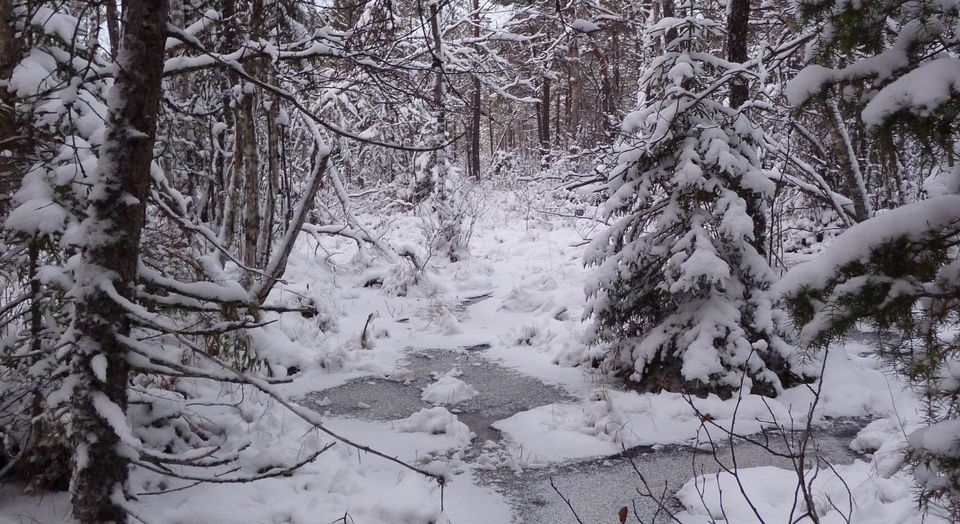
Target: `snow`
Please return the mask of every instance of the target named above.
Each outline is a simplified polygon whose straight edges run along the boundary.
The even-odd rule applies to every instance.
[[[46,6],[39,6],[36,9],[30,21],[31,24],[42,28],[45,33],[49,35],[55,36],[64,42],[73,42],[75,35],[80,34],[80,21],[75,17],[63,13],[59,13]]]
[[[796,106],[801,105],[814,96],[818,94],[826,87],[836,80],[837,76],[834,70],[818,65],[809,65],[803,69],[792,79],[787,84],[785,90],[785,94],[791,105]]]
[[[600,30],[600,26],[593,22],[582,18],[578,18],[570,23],[570,26],[573,30],[584,33],[591,33]]]
[[[403,432],[417,432],[431,434],[445,434],[460,437],[464,437],[469,441],[471,433],[466,425],[458,421],[457,417],[444,408],[439,407],[425,408],[400,421],[398,425],[399,430]]]
[[[911,524],[948,522],[930,514],[925,519],[916,510],[912,481],[907,474],[902,473],[890,478],[878,478],[869,462],[858,461],[853,464],[837,466],[834,470],[822,468],[814,474],[813,470],[808,470],[805,476],[806,483],[812,480],[812,491],[815,509],[822,523],[867,522],[881,524]],[[678,498],[687,510],[678,516],[682,523],[742,523],[759,521],[750,505],[751,502],[765,522],[794,522],[804,511],[793,507],[797,486],[797,475],[790,471],[773,467],[759,467],[740,470],[739,476],[745,493],[749,494],[750,504],[741,492],[736,479],[726,473],[701,477],[684,485],[678,493]],[[723,493],[723,506],[720,505],[720,493]],[[803,508],[802,498],[797,506]],[[798,522],[809,522],[808,518]],[[702,500],[698,490],[703,492]]]
[[[123,410],[117,404],[112,401],[102,392],[96,391],[92,394],[91,401],[98,414],[104,418],[120,439],[121,443],[129,448],[118,451],[121,455],[131,459],[139,459],[139,454],[136,452],[143,447],[139,439],[133,434]]]
[[[914,238],[949,227],[960,220],[960,195],[947,195],[927,199],[891,210],[852,227],[834,239],[823,255],[790,269],[776,285],[776,291],[782,295],[798,292],[805,287],[816,288],[824,286],[836,273],[839,268],[852,262],[867,260],[871,250],[885,242],[901,237]]]
[[[861,113],[864,122],[869,126],[880,126],[891,116],[903,110],[918,117],[927,117],[944,105],[954,100],[960,91],[960,59],[952,57],[944,57],[919,65],[884,88],[868,102]]]
[[[530,188],[488,191],[485,213],[476,227],[469,257],[455,263],[432,259],[426,272],[399,297],[390,287],[365,287],[364,274],[387,274],[392,265],[377,253],[359,252],[351,239],[325,235],[320,242],[304,234],[290,259],[283,281],[271,294],[269,303],[311,302],[320,306],[317,317],[264,313],[269,325],[251,331],[253,350],[277,364],[273,376],[292,380],[274,387],[287,398],[299,399],[365,376],[403,381],[408,360],[421,348],[461,354],[469,347],[488,344],[481,358],[562,389],[570,397],[493,421],[503,440],[484,446],[457,412],[477,399],[478,391],[454,370],[441,370],[418,394],[433,406],[379,420],[322,415],[326,428],[447,478],[442,512],[438,484],[398,465],[339,443],[294,474],[247,484],[208,484],[181,491],[138,497],[137,507],[158,523],[193,522],[332,522],[348,513],[354,521],[367,523],[436,522],[506,524],[517,514],[505,495],[483,480],[482,470],[508,467],[518,475],[579,460],[612,456],[625,447],[704,443],[700,419],[681,394],[626,392],[601,369],[572,366],[589,360],[599,349],[584,342],[583,289],[588,275],[582,265],[585,243],[596,227],[594,207],[555,197],[548,191]],[[901,470],[907,434],[920,424],[915,398],[884,372],[866,344],[852,342],[831,347],[821,400],[813,416],[818,426],[838,417],[877,417],[854,441],[855,449],[874,452],[874,463],[858,463],[839,471],[854,488],[859,521],[909,522],[917,516],[911,500],[910,480]],[[219,439],[242,450],[241,473],[252,474],[260,468],[294,461],[333,441],[272,401],[249,389],[221,388],[200,380],[186,382],[189,398],[215,398],[224,405],[243,399],[241,417],[214,406],[189,406],[169,391],[155,414],[131,408],[131,416],[141,421],[192,410],[229,428]],[[751,434],[769,425],[771,410],[782,423],[804,423],[812,393],[802,385],[769,402],[748,393],[740,401],[712,396],[692,401],[718,424]],[[41,521],[63,521],[69,502],[60,494],[29,497],[3,486],[0,520],[28,514]],[[791,488],[789,473],[773,468],[743,470],[751,491],[764,500],[763,512],[781,516]],[[201,297],[240,298],[228,268],[206,259],[213,286],[161,279],[142,267],[144,277]],[[110,403],[99,406],[127,444],[149,446],[166,440],[169,434],[132,428]],[[386,227],[386,239],[394,246],[423,244],[417,216],[397,214]],[[157,491],[161,486],[158,475],[136,469],[131,484],[134,492]],[[703,522],[706,511],[689,496],[689,485],[682,494],[689,522]],[[376,316],[373,349],[362,349],[359,339],[370,313]],[[823,472],[816,488],[833,498],[840,492]],[[723,278],[723,270],[694,258],[697,272]],[[943,218],[958,201],[949,197],[926,217]],[[586,218],[569,218],[537,213],[530,209],[554,209],[570,216],[578,205]],[[751,521],[732,498],[727,509],[733,522]],[[188,482],[167,479],[166,488],[180,487]],[[162,356],[176,362],[182,355],[172,351]],[[331,408],[329,399],[316,405],[320,410]],[[950,444],[929,434],[932,444]],[[286,366],[297,367],[288,378]],[[736,492],[724,483],[724,493]],[[570,493],[584,499],[590,493]]]
[[[422,393],[422,397],[425,401],[437,404],[456,404],[476,397],[478,393],[476,389],[457,378],[459,372],[455,369],[438,378],[434,383],[427,386]]]
[[[960,457],[960,420],[946,420],[934,424],[928,427],[921,428],[911,434],[909,440],[911,447],[928,451],[933,454],[951,457]]]
[[[758,421],[770,421],[773,416],[782,424],[800,427],[805,423],[808,408],[813,399],[812,393],[805,385],[788,389],[778,399],[766,399],[755,394],[723,400],[715,396],[687,399],[678,393],[641,394],[602,388],[593,390],[592,399],[574,404],[565,403],[542,406],[497,422],[493,425],[505,434],[512,447],[528,454],[531,464],[544,465],[609,455],[618,452],[624,447],[682,444],[699,445],[705,437],[700,427],[702,422],[688,402],[693,402],[699,412],[709,414],[717,424],[744,434],[755,433],[770,425]],[[880,368],[875,357],[859,356],[866,348],[859,344],[851,343],[830,351],[818,406],[814,413],[814,424],[821,424],[838,417],[894,417],[900,409],[907,413],[916,402],[911,394],[902,392],[904,385],[889,378]]]
[[[90,362],[90,366],[99,381],[106,383],[107,379],[107,366],[108,364],[105,355],[100,353],[93,356]]]

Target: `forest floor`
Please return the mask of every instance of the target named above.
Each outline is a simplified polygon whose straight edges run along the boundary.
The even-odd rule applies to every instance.
[[[352,439],[452,479],[442,492],[435,483],[379,458],[340,445],[291,476],[238,485],[209,485],[142,498],[137,503],[151,522],[209,523],[260,522],[317,523],[412,523],[441,522],[490,524],[576,522],[574,515],[551,485],[553,481],[585,523],[615,523],[619,509],[627,505],[648,523],[657,507],[637,496],[640,479],[625,457],[632,457],[654,491],[680,492],[666,501],[684,522],[706,522],[723,517],[717,498],[722,490],[727,522],[755,522],[752,510],[729,477],[712,475],[718,468],[712,455],[705,452],[701,420],[680,394],[637,394],[595,368],[572,366],[596,350],[583,342],[584,284],[589,275],[582,262],[587,240],[600,224],[593,206],[536,189],[477,188],[471,198],[477,212],[468,256],[454,263],[419,250],[429,269],[421,274],[400,268],[345,238],[326,237],[319,243],[305,235],[273,300],[310,296],[322,312],[311,320],[287,314],[253,334],[259,351],[298,371],[282,389],[289,398],[324,415],[327,425]],[[916,399],[882,369],[870,350],[870,333],[831,349],[814,422],[820,454],[837,468],[821,471],[813,487],[821,522],[842,522],[853,504],[852,522],[919,523],[909,474],[900,470],[906,434],[920,422]],[[770,427],[770,418],[802,428],[813,394],[801,385],[768,402],[753,394],[725,401],[715,397],[696,400],[697,408],[718,423],[752,435]],[[786,462],[748,443],[733,445],[745,490],[767,522],[785,522],[790,511],[796,479]],[[237,422],[263,453],[297,453],[311,429],[273,403],[250,396],[251,416]],[[14,486],[0,487],[0,522],[62,522],[69,511],[65,494],[25,496]],[[430,233],[413,213],[362,217],[395,246],[424,246]],[[730,464],[730,447],[722,445],[717,457]],[[695,485],[694,472],[707,476]],[[711,438],[724,440],[717,429]]]

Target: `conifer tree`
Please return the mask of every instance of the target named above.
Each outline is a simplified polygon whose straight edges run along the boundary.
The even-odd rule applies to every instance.
[[[641,108],[626,117],[617,149],[617,166],[609,176],[606,212],[613,220],[609,231],[595,239],[586,262],[599,268],[588,289],[594,321],[591,335],[596,342],[610,344],[606,364],[629,373],[642,389],[725,393],[740,386],[742,378],[753,391],[775,396],[790,381],[791,351],[780,335],[780,316],[769,290],[775,276],[758,246],[756,213],[767,213],[750,202],[763,203],[776,187],[763,163],[764,135],[742,110],[731,108],[725,96],[740,64],[732,64],[714,55],[714,44],[723,34],[722,25],[708,17],[709,11],[688,4],[685,17],[665,17],[651,28],[652,36],[664,36],[667,42],[661,55],[654,58],[641,77]]]
[[[924,164],[939,166],[922,184],[928,198],[873,217],[850,229],[817,259],[791,270],[780,285],[805,344],[817,349],[844,335],[860,321],[870,322],[878,330],[892,334],[878,351],[890,366],[918,388],[926,398],[928,426],[909,436],[909,452],[922,493],[921,499],[945,511],[954,520],[960,517],[960,443],[957,430],[960,419],[960,342],[948,332],[954,330],[960,298],[957,250],[960,240],[960,174],[954,151],[957,135],[956,111],[960,100],[960,63],[956,33],[960,6],[956,2],[883,0],[863,3],[812,1],[799,4],[799,15],[817,37],[808,50],[813,61],[788,86],[787,93],[794,105],[807,108],[838,92],[844,103],[856,113],[869,134],[871,151],[896,165],[898,155],[909,154]],[[920,171],[920,165],[905,165],[906,169]]]

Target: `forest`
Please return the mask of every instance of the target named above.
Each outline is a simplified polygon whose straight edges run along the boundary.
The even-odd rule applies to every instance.
[[[930,524],[960,521],[960,162],[960,0],[0,0],[0,523],[289,524],[730,523]]]

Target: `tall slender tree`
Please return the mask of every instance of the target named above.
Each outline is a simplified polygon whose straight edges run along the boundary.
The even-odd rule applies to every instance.
[[[76,272],[75,293],[79,294],[74,321],[76,338],[70,364],[70,383],[73,389],[71,404],[70,436],[75,462],[71,490],[74,517],[81,523],[126,522],[125,491],[131,449],[122,438],[128,431],[124,415],[127,405],[129,366],[126,347],[117,337],[129,335],[130,325],[126,310],[115,297],[131,300],[137,280],[141,233],[144,226],[146,203],[151,181],[151,167],[160,100],[169,4],[167,0],[131,0],[124,5],[124,31],[117,57],[118,74],[108,97],[107,131],[92,184],[90,215],[80,224],[84,231],[79,266]]]

